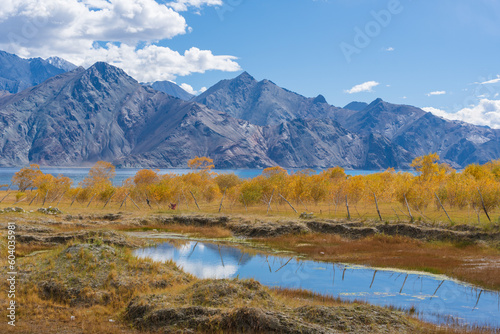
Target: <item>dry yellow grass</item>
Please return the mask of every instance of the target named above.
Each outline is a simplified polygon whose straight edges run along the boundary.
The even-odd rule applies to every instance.
[[[71,206],[72,198],[63,198],[57,206],[57,201],[49,202],[42,205],[43,199],[35,199],[31,205],[25,200],[16,203],[16,191],[12,191],[8,194],[4,189],[0,193],[0,199],[5,198],[1,204],[2,207],[12,206],[18,206],[28,211],[35,211],[41,207],[56,206],[66,213],[79,214],[91,214],[121,211],[140,215],[155,213],[182,214],[219,214],[220,198],[208,203],[199,201],[200,211],[196,206],[192,197],[182,201],[176,210],[170,210],[167,203],[151,203],[151,208],[143,201],[136,200],[139,210],[129,199],[120,207],[122,201],[111,200],[104,209],[105,202],[95,199],[88,205],[90,201],[80,202],[76,200]],[[500,208],[496,208],[488,213],[494,223],[491,224],[482,210],[475,211],[471,208],[446,208],[453,222],[449,221],[443,210],[432,204],[422,211],[412,210],[412,215],[415,220],[433,224],[454,225],[466,224],[472,226],[489,227],[500,224]],[[285,201],[276,198],[271,204],[269,212],[266,204],[246,206],[236,201],[229,202],[227,199],[221,210],[222,214],[276,217],[294,217],[298,216]],[[345,219],[347,215],[346,203],[323,203],[292,203],[298,212],[312,212],[317,218],[332,219]],[[380,212],[384,221],[410,221],[409,215],[406,207],[397,202],[386,203],[379,201]],[[366,200],[354,205],[350,205],[350,214],[353,219],[364,220],[379,220],[374,201]]]

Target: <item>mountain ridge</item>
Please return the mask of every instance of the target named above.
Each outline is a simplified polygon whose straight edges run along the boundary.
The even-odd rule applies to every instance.
[[[27,59],[21,58],[16,55],[5,52],[0,50],[0,90],[7,91],[10,93],[15,94],[33,86],[37,85],[54,76],[65,72],[73,66],[73,70],[76,66],[60,58],[56,57],[52,57],[45,60],[41,58],[33,58]]]
[[[150,84],[146,84],[144,85],[150,86],[154,89],[163,92],[167,94],[181,99],[187,101],[191,100],[195,95],[189,93],[182,88],[178,85],[172,82],[168,81],[157,81]]]
[[[213,157],[217,168],[262,168],[277,165],[290,168],[325,168],[337,165],[347,168],[364,169],[407,168],[415,157],[436,152],[450,165],[459,168],[471,163],[483,163],[500,157],[500,131],[457,121],[449,121],[412,106],[391,104],[379,98],[370,103],[354,102],[341,109],[329,104],[321,94],[311,99],[277,86],[270,80],[258,81],[246,71],[232,80],[223,80],[188,102],[141,84],[120,69],[104,62],[98,62],[87,69],[80,67],[53,76],[38,85],[27,88],[16,94],[0,92],[0,166],[20,166],[35,162],[45,166],[80,166],[100,160],[112,161],[119,166],[134,167],[186,167],[188,160],[197,155]],[[44,62],[39,59],[32,64],[43,66]]]

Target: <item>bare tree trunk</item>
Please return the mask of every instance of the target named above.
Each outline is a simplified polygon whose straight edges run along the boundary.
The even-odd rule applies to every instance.
[[[399,222],[400,220],[400,219],[396,211],[393,207],[391,207],[393,210],[398,220]]]
[[[490,217],[487,211],[484,201],[482,194],[479,189],[478,187],[478,190],[480,197],[482,205],[482,207],[490,223],[492,222]]]
[[[110,201],[114,196],[116,193],[117,192],[113,192],[109,199],[107,200],[103,208],[103,209],[107,206]]]
[[[226,194],[227,188],[225,188],[223,195],[223,196],[220,203],[219,210],[218,212],[220,213],[222,209],[223,204],[223,200],[224,200]]]
[[[131,196],[130,198],[131,202],[135,205],[137,209],[141,209],[139,207],[132,198]]]
[[[271,204],[274,192],[274,189],[273,189],[270,199],[268,203],[267,213],[265,214],[269,214],[270,208],[271,208]]]
[[[126,201],[127,197],[128,198],[130,194],[130,191],[125,197],[120,206],[120,208],[123,206]]]
[[[376,208],[378,215],[380,219],[380,221],[383,221],[378,205],[378,203],[377,198],[375,193],[373,191],[374,201],[375,199]]]
[[[347,219],[350,220],[351,220],[351,217],[349,209],[348,198],[346,194],[346,203],[347,215]]]
[[[453,222],[450,217],[439,198],[436,192],[434,192],[436,198],[441,207],[444,211],[448,218],[451,224],[452,223],[453,225]]]
[[[202,211],[201,210],[197,202],[197,200],[195,196],[192,191],[189,191],[193,198],[198,209],[198,210]]]
[[[7,197],[10,193],[11,192],[7,192],[7,193],[2,199],[1,201],[0,199],[0,203],[1,203],[6,199],[4,198],[8,198]]]
[[[409,215],[411,223],[412,221],[413,223],[414,219],[411,212],[407,199],[405,194],[404,193],[404,197],[407,208]]]
[[[183,189],[181,190],[182,192],[182,194],[186,202],[187,211],[188,209],[189,211],[189,206],[187,197],[186,197]]]
[[[90,200],[87,206],[87,209],[89,207],[92,201],[97,194],[95,193]]]
[[[59,206],[60,203],[62,199],[67,192],[68,191],[64,191],[64,192],[59,199],[56,205],[56,207]]]
[[[292,206],[290,202],[280,194],[279,195],[287,204],[288,202],[288,205],[292,208],[295,213],[298,213],[296,209]]]
[[[245,207],[246,212],[248,212],[247,205],[244,197],[242,193],[241,195],[243,202],[243,203]]]
[[[37,192],[31,201],[30,200],[29,207],[32,203],[37,197],[39,193]]]

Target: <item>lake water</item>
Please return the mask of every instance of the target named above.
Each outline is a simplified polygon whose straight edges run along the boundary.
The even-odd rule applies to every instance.
[[[55,167],[40,169],[45,173],[55,175],[53,176],[63,175],[72,179],[75,186],[87,176],[90,168],[71,168],[63,167],[59,168]],[[233,169],[217,170],[212,170],[212,171],[219,174],[228,173],[234,173],[242,178],[251,178],[260,175],[264,169]],[[134,176],[140,169],[132,168],[124,168],[120,169],[116,169],[116,175],[113,180],[114,186],[120,186],[127,179]],[[13,176],[21,168],[15,167],[4,167],[0,169],[0,185],[9,185]],[[171,173],[180,175],[192,172],[192,169],[159,169],[159,174],[166,174]],[[373,173],[379,171],[357,170],[348,170],[345,174],[352,175],[364,175]],[[293,169],[289,169],[290,174],[298,170]],[[318,172],[321,170],[315,170]]]
[[[341,298],[348,301],[359,300],[382,306],[393,306],[408,310],[413,307],[420,319],[438,324],[454,324],[487,326],[500,329],[500,298],[498,292],[485,290],[441,276],[415,272],[406,272],[394,270],[376,269],[354,265],[324,263],[299,259],[261,254],[251,255],[236,247],[200,241],[178,241],[166,242],[154,247],[145,248],[134,251],[135,256],[160,261],[172,260],[185,271],[203,279],[208,278],[252,278],[267,286],[273,287],[296,288],[306,289],[318,293]]]

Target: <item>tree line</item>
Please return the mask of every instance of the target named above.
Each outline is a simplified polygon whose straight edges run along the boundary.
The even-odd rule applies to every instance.
[[[21,169],[12,177],[12,184],[17,186],[16,201],[58,203],[62,201],[74,204],[123,204],[130,200],[136,207],[167,208],[198,210],[210,207],[220,211],[229,206],[245,209],[260,207],[268,212],[275,209],[278,204],[296,212],[313,207],[328,206],[329,212],[346,211],[350,217],[349,207],[353,210],[365,207],[376,207],[380,219],[379,203],[386,212],[390,209],[395,215],[406,215],[412,220],[416,214],[425,218],[427,210],[443,211],[450,210],[472,210],[478,216],[483,213],[488,214],[500,206],[500,160],[492,161],[482,165],[472,164],[460,171],[440,162],[437,153],[415,158],[411,165],[415,172],[397,172],[393,169],[366,175],[348,176],[343,168],[336,167],[317,172],[308,168],[292,173],[278,166],[264,169],[261,175],[250,179],[241,178],[234,174],[219,174],[212,172],[214,162],[208,157],[197,157],[189,161],[191,172],[184,175],[170,174],[161,175],[158,170],[146,169],[141,170],[118,186],[113,185],[112,181],[115,176],[115,167],[108,162],[99,161],[91,168],[87,177],[75,186],[69,177],[44,174],[36,163]]]

